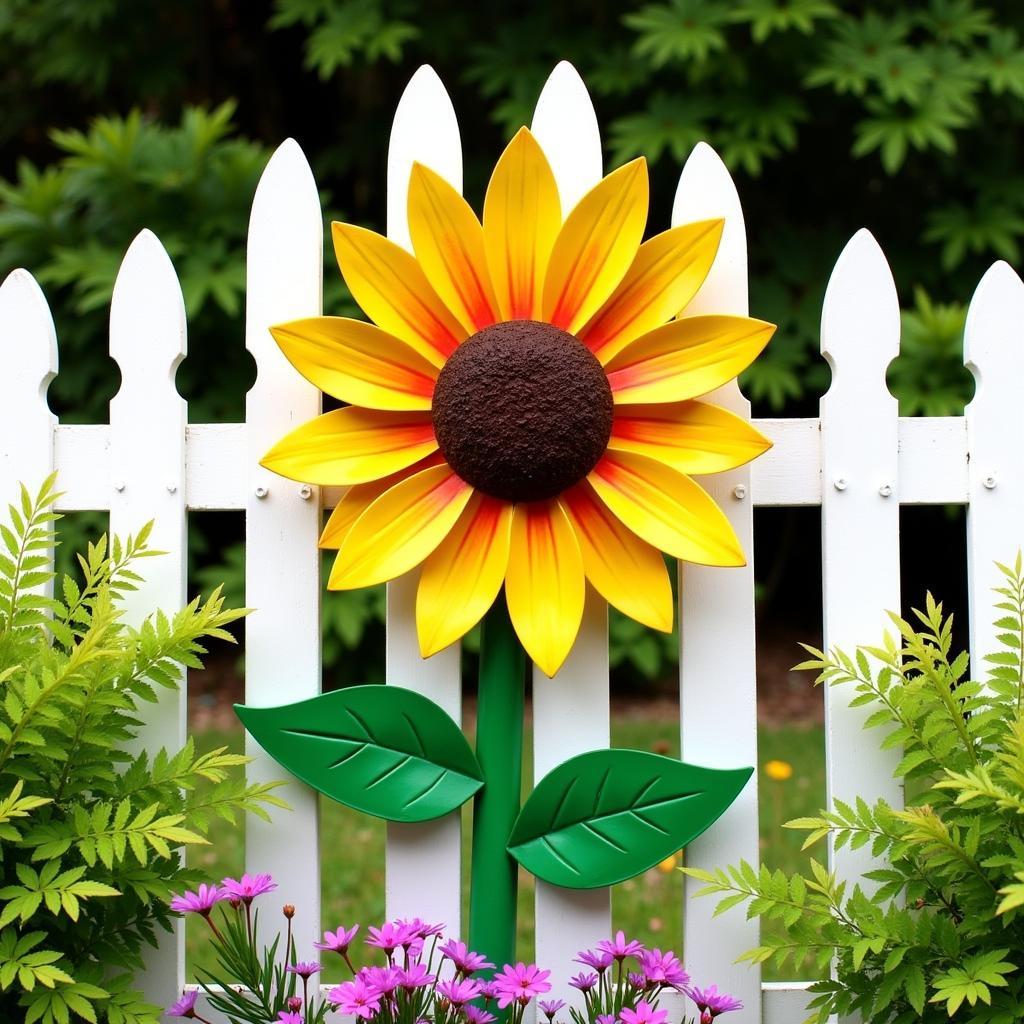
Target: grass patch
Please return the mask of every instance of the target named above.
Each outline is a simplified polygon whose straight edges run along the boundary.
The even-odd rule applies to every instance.
[[[323,799],[321,807],[322,911],[325,926],[378,923],[384,916],[384,822]],[[803,835],[783,828],[785,820],[818,812],[824,802],[823,732],[821,727],[763,727],[759,734],[759,768],[771,760],[787,761],[794,769],[791,779],[776,782],[759,771],[760,831],[761,858],[770,866],[788,871],[805,871],[809,855],[800,851]],[[613,889],[613,924],[649,945],[680,950],[682,941],[682,875],[674,869],[677,857]],[[244,829],[215,823],[210,846],[191,849],[188,862],[216,879],[243,871]],[[612,723],[612,745],[637,748],[678,756],[678,723],[673,719],[632,717]],[[518,948],[522,957],[528,957],[534,941],[534,886],[532,877],[520,871]],[[200,920],[190,920],[187,930],[188,975],[204,962],[205,927]],[[210,730],[196,734],[197,745],[203,750],[224,744],[238,751],[242,746],[242,731],[221,732]],[[468,878],[469,839],[471,835],[471,807],[463,809],[464,876]],[[278,892],[268,899],[263,917],[268,925],[275,920],[276,902],[286,903],[287,893]],[[329,958],[323,981],[330,982],[342,979]],[[523,761],[533,763],[528,731]],[[362,945],[356,944],[357,964],[364,957]],[[287,812],[278,812],[283,828],[287,828]],[[765,980],[785,980],[767,970]],[[533,782],[524,778],[524,796]]]

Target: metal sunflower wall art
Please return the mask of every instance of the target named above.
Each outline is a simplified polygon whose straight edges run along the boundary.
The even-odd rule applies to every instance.
[[[554,175],[537,140],[523,127],[500,156],[487,189],[481,221],[453,187],[424,165],[413,165],[407,196],[412,253],[364,228],[335,222],[332,236],[342,276],[371,323],[325,315],[270,328],[285,355],[305,378],[347,405],[318,417],[281,439],[263,458],[264,466],[295,481],[347,487],[324,530],[320,545],[338,551],[327,588],[347,589],[378,584],[420,567],[416,611],[420,651],[429,658],[484,619],[476,752],[446,713],[422,696],[395,686],[354,687],[281,708],[238,708],[242,721],[267,751],[300,778],[334,799],[390,820],[419,821],[446,814],[476,796],[470,942],[500,964],[514,953],[515,859],[548,883],[578,888],[609,885],[645,870],[704,831],[733,801],[753,770],[713,771],[641,751],[605,750],[577,756],[548,774],[519,809],[525,654],[553,677],[573,646],[583,615],[586,581],[620,611],[655,629],[671,631],[674,605],[663,554],[706,565],[742,566],[745,555],[725,515],[692,477],[739,467],[770,447],[749,423],[699,398],[732,379],[756,358],[775,330],[769,323],[741,316],[684,315],[715,260],[723,225],[720,219],[682,225],[642,241],[648,210],[647,165],[638,159],[607,175],[569,211],[562,211]]]

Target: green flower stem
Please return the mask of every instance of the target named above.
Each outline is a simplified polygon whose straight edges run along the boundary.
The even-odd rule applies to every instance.
[[[515,961],[517,887],[517,865],[505,848],[520,807],[526,659],[512,626],[504,599],[500,596],[483,621],[480,655],[476,753],[485,782],[475,798],[472,851],[469,940],[471,948],[486,955],[498,967]]]

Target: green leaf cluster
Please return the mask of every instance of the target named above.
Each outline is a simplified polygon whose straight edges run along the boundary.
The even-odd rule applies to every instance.
[[[159,553],[150,548],[148,525],[123,541],[99,539],[78,556],[80,574],[57,579],[49,567],[56,538],[56,493],[52,476],[33,497],[22,487],[20,504],[9,506],[7,524],[0,524],[0,1018],[57,1024],[76,1019],[114,1024],[157,1024],[159,1008],[146,1004],[132,983],[144,951],[170,923],[168,897],[195,881],[181,860],[184,847],[202,843],[214,817],[235,823],[244,810],[266,817],[268,805],[282,806],[271,784],[247,785],[239,769],[248,759],[220,749],[198,754],[191,741],[178,751],[137,752],[143,708],[180,684],[185,667],[199,667],[206,639],[232,640],[226,627],[243,613],[226,607],[219,591],[170,615],[158,611],[135,627],[122,620],[123,598],[140,585],[139,561]]]
[[[683,869],[708,884],[701,892],[723,896],[716,913],[745,902],[748,915],[783,924],[743,959],[780,965],[810,962],[831,979],[814,983],[811,1020],[824,1024],[831,1014],[856,1015],[878,1022],[942,1021],[951,1017],[974,1024],[1004,1024],[1024,1018],[1024,710],[1024,565],[1019,554],[1013,566],[998,566],[1004,580],[996,593],[998,651],[986,656],[986,671],[971,679],[967,653],[953,653],[953,620],[930,595],[913,623],[892,614],[894,629],[881,646],[860,648],[853,654],[808,648],[811,658],[798,667],[816,672],[819,683],[852,687],[851,706],[871,709],[864,728],[880,732],[880,747],[902,753],[894,774],[904,782],[908,798],[905,810],[857,799],[852,805],[838,800],[820,815],[791,821],[786,826],[808,832],[805,849],[826,838],[836,849],[868,849],[875,864],[856,885],[841,881],[815,860],[809,878],[744,864],[719,871]]]

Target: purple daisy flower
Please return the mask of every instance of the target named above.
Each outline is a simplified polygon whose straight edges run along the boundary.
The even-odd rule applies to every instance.
[[[468,975],[482,969],[495,967],[493,963],[489,962],[484,955],[469,951],[465,943],[452,939],[442,944],[439,948],[440,953],[451,960],[459,972]]]
[[[244,874],[240,880],[226,878],[220,883],[226,897],[239,900],[246,905],[251,904],[254,898],[275,890],[277,886],[270,874],[262,874],[254,875]]]
[[[580,951],[574,961],[579,963],[596,971],[601,974],[610,967],[614,960],[613,956],[602,950],[586,950]]]
[[[370,986],[363,980],[357,977],[351,981],[336,986],[330,990],[327,997],[340,1013],[355,1016],[367,1020],[372,1019],[380,1010],[379,994],[375,988]]]
[[[437,993],[454,1006],[461,1007],[481,995],[481,982],[469,978],[461,979],[457,978],[440,982],[437,986]]]
[[[380,995],[387,996],[394,992],[399,986],[402,972],[399,968],[393,967],[370,966],[362,969],[359,973],[358,977],[370,986]]]
[[[626,940],[624,932],[619,930],[613,939],[602,940],[598,945],[598,949],[620,962],[629,956],[637,956],[645,950],[643,944],[636,940]]]
[[[682,989],[685,993],[695,1004],[701,1012],[701,1024],[709,1024],[718,1015],[743,1008],[742,1002],[731,995],[719,992],[716,985],[712,985],[705,989],[701,989],[694,986]]]
[[[667,1019],[667,1011],[658,1009],[642,999],[637,1004],[635,1010],[625,1007],[621,1009],[619,1018],[622,1024],[664,1024]]]
[[[663,953],[659,948],[643,952],[640,956],[640,963],[647,981],[655,985],[663,985],[682,991],[691,979],[674,953],[669,951]]]
[[[195,1018],[195,1007],[198,997],[198,991],[187,991],[171,1006],[167,1008],[165,1012],[167,1016],[183,1018]]]
[[[497,989],[494,980],[487,980],[480,983],[481,989],[481,996],[486,1000],[493,1000],[497,998]]]
[[[397,922],[386,922],[379,928],[369,927],[369,936],[364,943],[380,949],[389,955],[397,948],[409,944],[416,938],[415,934],[410,934],[406,926]]]
[[[423,921],[418,918],[396,920],[395,924],[404,927],[409,931],[411,938],[417,938],[424,940],[443,933],[445,926],[444,924],[430,924]]]
[[[346,954],[348,949],[359,929],[358,924],[347,930],[341,925],[335,932],[325,931],[323,935],[323,942],[314,943],[314,947],[321,950],[336,952],[342,955]]]
[[[187,891],[171,898],[170,909],[180,913],[197,913],[205,916],[209,914],[215,904],[227,896],[217,885],[208,885],[204,883],[199,886],[196,892]]]
[[[595,1019],[595,1024],[616,1024],[616,1019],[614,1014],[604,1014],[602,1015],[598,1015]]]
[[[321,971],[321,965],[316,962],[299,962],[286,967],[286,972],[295,974],[303,979],[307,979],[313,975]]]
[[[279,1011],[277,1024],[304,1024],[303,1019],[301,1014],[297,1012],[287,1011]]]
[[[496,1016],[481,1008],[471,1005],[463,1006],[463,1012],[469,1024],[492,1024],[497,1020]]]
[[[569,984],[580,991],[585,993],[591,990],[598,982],[598,977],[595,973],[581,972],[570,979]]]
[[[499,973],[494,976],[493,982],[499,1008],[504,1009],[516,1001],[524,1005],[529,1003],[533,997],[543,994],[551,990],[551,986],[546,980],[550,975],[550,970],[542,970],[535,964],[527,965],[520,961],[515,966],[505,965]]]
[[[565,1007],[565,1001],[560,999],[546,1001],[539,1001],[538,1006],[550,1022],[554,1017],[559,1011]]]
[[[413,963],[407,968],[400,971],[398,983],[400,987],[407,991],[412,991],[418,988],[426,987],[435,981],[435,976],[429,973],[426,965],[422,963]]]

